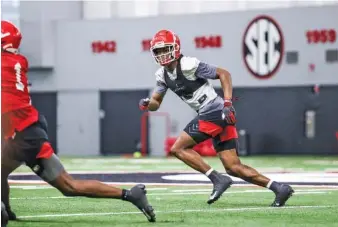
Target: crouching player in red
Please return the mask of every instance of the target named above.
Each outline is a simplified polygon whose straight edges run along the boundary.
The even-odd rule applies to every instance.
[[[1,21],[1,55],[2,59],[1,66],[1,126],[2,138],[1,159],[1,199],[10,220],[15,220],[16,216],[11,209],[9,201],[9,191],[8,176],[23,163],[30,167],[33,171],[45,181],[56,188],[65,196],[81,196],[93,198],[104,198],[121,199],[130,202],[143,212],[150,222],[155,222],[155,214],[153,209],[147,200],[145,186],[141,184],[136,185],[129,190],[113,187],[94,180],[78,180],[74,179],[67,173],[62,164],[54,152],[48,140],[47,131],[47,124],[46,120],[31,104],[30,96],[27,87],[27,75],[28,63],[25,57],[19,54],[18,50],[22,37],[20,32],[12,23],[5,21]]]
[[[230,177],[220,174],[203,161],[200,155],[192,149],[195,145],[211,138],[219,157],[223,164],[226,171],[229,175],[241,178],[246,181],[272,190],[276,196],[271,206],[282,207],[292,194],[294,190],[288,185],[279,183],[271,180],[259,173],[254,169],[241,163],[237,153],[237,138],[235,109],[232,105],[232,84],[231,77],[228,71],[202,62],[195,58],[181,55],[180,38],[171,31],[165,30],[160,30],[153,38],[151,42],[151,52],[157,63],[162,66],[155,74],[157,83],[155,90],[150,98],[145,98],[140,100],[140,108],[143,110],[156,111],[160,106],[164,96],[168,89],[172,90],[177,95],[199,114],[188,124],[171,149],[172,154],[194,169],[204,174],[210,179],[214,186],[213,190],[207,203],[210,204],[216,201],[233,183]],[[208,79],[216,79],[220,80],[224,95],[224,99],[217,95],[214,89]]]

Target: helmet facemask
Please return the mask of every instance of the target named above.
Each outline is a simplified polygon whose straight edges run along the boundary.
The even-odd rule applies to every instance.
[[[151,52],[157,64],[164,65],[166,65],[175,60],[176,60],[175,53],[175,52],[177,48],[175,44],[165,44],[161,45],[155,46],[151,48]]]

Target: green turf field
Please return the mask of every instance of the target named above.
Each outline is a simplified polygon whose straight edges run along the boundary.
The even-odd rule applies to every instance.
[[[78,198],[65,198],[57,191],[47,186],[42,186],[11,184],[11,201],[12,207],[21,220],[16,222],[10,222],[9,227],[22,227],[26,226],[35,227],[53,226],[58,227],[68,226],[75,227],[105,227],[116,226],[131,227],[138,226],[199,227],[248,226],[252,227],[291,226],[326,226],[338,226],[338,187],[295,187],[296,192],[284,208],[270,208],[269,206],[275,196],[267,189],[249,186],[234,186],[228,190],[220,200],[209,207],[206,202],[211,190],[211,186],[148,186],[148,193],[150,201],[157,212],[157,223],[148,223],[145,217],[135,208],[130,204],[118,200]],[[63,158],[66,167],[73,171],[79,170],[84,171],[117,171],[180,171],[191,170],[174,159],[165,160],[161,159],[122,159],[108,158],[82,159]],[[338,157],[283,157],[267,156],[265,157],[252,157],[244,158],[243,162],[257,167],[263,171],[272,171],[291,170],[304,172],[309,171],[319,171],[338,170]],[[215,158],[206,160],[217,169],[223,170]],[[15,172],[27,172],[27,168],[23,167]],[[131,186],[121,186],[127,188]]]

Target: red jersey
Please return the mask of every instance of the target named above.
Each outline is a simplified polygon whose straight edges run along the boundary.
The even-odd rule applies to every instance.
[[[16,130],[21,131],[38,120],[38,111],[31,105],[31,101],[28,89],[28,81],[26,73],[27,73],[28,65],[27,59],[23,56],[19,54],[15,54],[6,52],[2,52],[1,55],[2,59],[1,60],[1,115],[2,131],[5,137],[9,137],[13,135]]]

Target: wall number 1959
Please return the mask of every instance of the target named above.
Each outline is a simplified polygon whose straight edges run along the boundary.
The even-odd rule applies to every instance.
[[[310,30],[306,32],[306,34],[307,40],[309,44],[326,43],[332,43],[336,42],[337,36],[336,31],[333,29],[323,29],[319,30]]]

